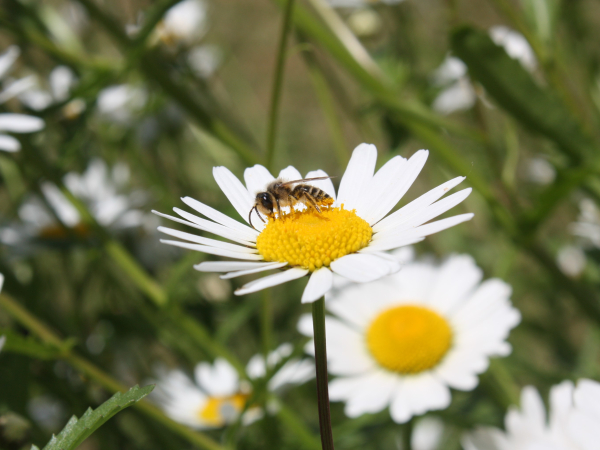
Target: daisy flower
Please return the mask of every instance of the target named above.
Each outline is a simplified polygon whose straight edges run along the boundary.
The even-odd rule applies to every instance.
[[[596,248],[600,248],[600,211],[592,199],[584,199],[580,201],[579,206],[580,212],[577,221],[571,225],[571,230],[573,234],[582,238],[587,246],[591,246]]]
[[[30,133],[39,131],[43,129],[45,125],[43,120],[37,117],[22,114],[12,113],[0,113],[0,151],[15,152],[21,150],[21,143],[15,138],[6,133]],[[4,53],[0,55],[0,81],[2,81],[9,72],[16,61],[20,53],[19,47],[11,46]],[[4,103],[14,96],[21,92],[21,88],[16,89],[14,85],[21,85],[20,80],[12,83],[13,87],[9,86],[4,89],[0,90],[0,104]]]
[[[442,196],[462,181],[465,177],[457,177],[428,192],[392,214],[388,214],[409,189],[426,162],[428,151],[420,150],[408,160],[399,156],[394,157],[374,174],[377,152],[374,145],[361,144],[354,151],[341,181],[337,195],[330,179],[310,181],[311,185],[325,192],[331,204],[323,206],[320,213],[298,204],[294,208],[285,207],[280,218],[275,213],[267,219],[261,218],[254,207],[257,200],[261,202],[264,196],[260,195],[275,179],[264,166],[259,165],[246,169],[244,174],[245,186],[225,167],[214,167],[213,172],[215,180],[243,219],[257,228],[250,227],[190,197],[182,198],[183,202],[207,218],[203,218],[178,208],[173,208],[180,218],[154,212],[163,217],[217,235],[235,243],[224,242],[160,226],[159,231],[182,240],[163,240],[167,244],[234,259],[230,262],[203,262],[193,267],[202,272],[226,272],[225,279],[272,270],[281,269],[278,273],[255,280],[234,292],[238,295],[248,294],[311,274],[302,297],[303,303],[316,301],[332,288],[333,272],[355,282],[370,282],[399,270],[399,263],[384,252],[423,240],[427,236],[470,219],[474,214],[463,214],[425,224],[463,201],[470,193],[472,189],[465,189],[439,201]],[[279,173],[279,180],[293,181],[303,178],[296,168],[290,166]],[[317,170],[306,173],[306,178],[327,177],[325,171]]]
[[[389,406],[392,419],[401,424],[414,416],[448,407],[451,400],[450,388],[466,391],[474,389],[478,383],[477,375],[485,371],[491,356],[507,356],[512,349],[505,340],[511,329],[519,323],[520,315],[510,302],[511,287],[499,279],[482,280],[482,272],[469,255],[453,255],[439,265],[429,260],[412,260],[409,250],[404,249],[394,255],[404,264],[400,272],[367,285],[347,284],[326,296],[326,309],[335,315],[326,317],[328,370],[338,377],[329,384],[330,400],[346,402],[345,413],[350,417],[379,412]],[[312,336],[312,317],[303,315],[299,323],[299,331],[308,336]],[[306,352],[313,352],[310,342],[306,348]]]
[[[128,125],[142,111],[146,104],[148,99],[148,94],[145,88],[127,84],[108,86],[99,92],[97,100],[97,109],[100,117],[110,122],[123,125]]]
[[[152,395],[169,417],[176,421],[195,428],[219,428],[236,421],[246,407],[242,422],[248,424],[260,418],[264,412],[257,406],[245,406],[252,393],[251,384],[244,380],[240,380],[238,373],[225,359],[217,358],[213,364],[203,362],[196,366],[193,381],[179,369],[162,374],[158,379],[156,388]],[[312,361],[295,358],[286,362],[269,381],[267,387],[270,392],[275,392],[287,385],[300,385],[314,377],[314,366]],[[267,365],[272,368],[292,353],[292,345],[285,343],[269,354],[266,365],[262,355],[255,355],[249,362],[246,369],[247,374],[250,379],[265,377]]]
[[[433,109],[442,114],[449,114],[453,112],[471,108],[475,103],[477,94],[468,75],[467,67],[459,58],[448,55],[441,65],[434,72],[432,78],[434,85],[443,88],[432,104]],[[533,51],[524,37],[519,33],[503,26],[496,26],[489,29],[490,38],[498,45],[503,47],[509,57],[519,61],[525,69],[531,72],[536,68],[537,62]]]
[[[139,191],[124,193],[129,179],[129,169],[123,164],[116,164],[111,170],[101,159],[93,159],[83,174],[71,172],[64,176],[64,183],[73,194],[84,202],[97,222],[108,229],[117,230],[139,226],[143,223],[144,212],[135,208],[146,202],[146,193]],[[0,229],[0,241],[9,245],[17,245],[37,238],[53,240],[66,237],[63,225],[69,228],[81,236],[86,236],[89,231],[82,222],[79,212],[63,194],[57,186],[49,182],[44,182],[40,187],[44,198],[30,197],[19,209],[20,224]]]
[[[580,379],[575,387],[571,381],[565,381],[551,388],[549,402],[549,417],[547,418],[545,406],[537,390],[531,386],[524,387],[521,396],[521,409],[511,408],[505,418],[505,431],[489,427],[483,427],[463,437],[463,449],[471,450],[597,450],[600,439],[600,383],[587,379]]]

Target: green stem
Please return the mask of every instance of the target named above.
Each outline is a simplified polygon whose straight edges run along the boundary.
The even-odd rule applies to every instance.
[[[143,292],[158,306],[161,307],[167,304],[168,300],[167,296],[163,289],[154,281],[123,247],[121,244],[113,240],[110,240],[105,243],[105,248],[107,252],[112,258],[138,287]]]
[[[88,361],[72,352],[68,343],[59,338],[48,326],[30,313],[14,299],[5,294],[0,294],[0,306],[25,328],[44,342],[61,350],[59,357],[81,372],[87,377],[93,380],[112,393],[125,392],[129,389]],[[209,437],[186,426],[174,421],[168,417],[157,407],[146,401],[140,401],[133,406],[138,410],[184,438],[198,448],[209,450],[224,450],[224,448]]]
[[[273,313],[271,290],[267,289],[261,293],[261,320],[260,318],[261,326],[262,352],[266,362],[271,348],[272,337]]]
[[[286,56],[287,44],[287,40],[291,27],[294,5],[294,0],[287,0],[284,12],[284,19],[281,30],[273,83],[273,87],[271,97],[267,135],[266,160],[266,167],[270,169],[273,163],[275,147],[278,117]]]
[[[322,450],[334,450],[331,422],[328,388],[327,357],[326,344],[325,309],[325,300],[322,298],[313,303],[312,308],[316,371],[319,420],[322,448]]]
[[[402,449],[405,450],[412,450],[412,442],[413,424],[413,420],[412,418],[404,425],[402,435],[402,444],[403,442]]]

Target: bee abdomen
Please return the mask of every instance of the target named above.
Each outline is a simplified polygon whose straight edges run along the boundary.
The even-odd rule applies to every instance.
[[[299,193],[307,194],[317,201],[327,199],[331,197],[325,192],[317,187],[309,185],[299,185],[293,190]]]

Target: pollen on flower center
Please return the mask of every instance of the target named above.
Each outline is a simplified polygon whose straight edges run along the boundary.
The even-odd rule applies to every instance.
[[[374,319],[368,330],[366,338],[368,349],[380,365],[392,371],[404,374],[415,374],[429,369],[437,365],[450,348],[452,340],[452,331],[447,321],[437,313],[425,307],[410,305],[405,305],[386,310]]]
[[[200,410],[198,412],[198,417],[204,422],[216,427],[222,426],[235,420],[237,416],[243,409],[248,398],[247,394],[238,393],[234,395],[225,397],[210,397]]]
[[[329,266],[331,262],[345,255],[356,252],[367,246],[372,236],[372,229],[368,223],[353,212],[337,208],[323,209],[321,214],[311,210],[296,211],[277,219],[270,218],[268,224],[258,237],[256,243],[257,249],[266,261],[288,262],[290,266],[300,267],[313,271],[325,266]]]

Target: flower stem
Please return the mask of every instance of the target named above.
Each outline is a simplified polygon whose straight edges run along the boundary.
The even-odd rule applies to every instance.
[[[334,450],[331,422],[328,388],[327,357],[326,348],[325,311],[325,300],[322,298],[313,303],[312,308],[316,369],[316,377],[318,402],[319,420],[322,448],[324,450]]]
[[[270,169],[273,162],[275,146],[278,116],[286,55],[287,43],[287,38],[291,29],[293,13],[294,0],[287,0],[284,12],[284,20],[282,25],[275,69],[269,114],[269,118],[267,134],[266,153],[266,167]]]

